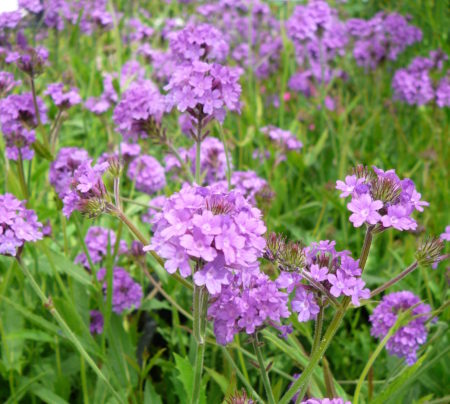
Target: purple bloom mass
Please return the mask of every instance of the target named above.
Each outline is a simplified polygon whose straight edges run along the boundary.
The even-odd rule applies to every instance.
[[[14,75],[11,73],[4,71],[0,71],[0,97],[2,98],[6,96],[14,87],[18,86],[21,82],[19,81],[15,81],[14,79]]]
[[[6,145],[6,152],[9,159],[17,160],[21,154],[22,159],[27,160],[32,159],[34,152],[31,147],[35,140],[35,129],[38,124],[31,92],[23,94],[12,94],[5,98],[0,100],[0,118],[1,130],[4,136]],[[38,96],[37,102],[41,123],[47,123],[46,108],[42,100]]]
[[[126,141],[130,139],[135,141],[140,137],[145,138],[152,135],[156,124],[160,123],[164,112],[165,104],[163,98],[155,84],[149,80],[140,80],[131,84],[127,90],[123,93],[120,101],[114,110],[113,118],[118,130]]]
[[[408,178],[400,180],[394,170],[384,171],[373,166],[373,171],[359,165],[354,171],[354,174],[346,177],[345,182],[338,180],[335,187],[342,192],[340,197],[352,196],[351,202],[347,206],[352,213],[350,220],[355,227],[359,227],[365,223],[371,225],[376,225],[381,229],[392,227],[401,231],[406,230],[415,230],[417,226],[416,222],[411,216],[414,210],[421,212],[429,203],[421,200],[421,194],[417,192],[413,181]]]
[[[98,226],[93,226],[89,228],[84,240],[91,260],[93,264],[101,263],[108,256],[108,245],[109,247],[109,254],[113,255],[116,242],[116,235],[114,231]],[[85,268],[90,269],[89,261],[85,253],[83,252],[76,257],[75,262],[82,264]],[[126,242],[120,239],[118,253],[121,254],[125,254],[128,250]]]
[[[16,256],[18,249],[22,247],[27,242],[32,242],[43,239],[43,235],[41,231],[42,225],[38,220],[36,213],[32,210],[26,209],[24,201],[20,201],[12,194],[7,193],[0,196],[0,254]]]
[[[166,184],[165,173],[164,169],[158,161],[154,157],[147,155],[141,155],[133,160],[130,165],[127,174],[130,179],[135,182],[136,189],[145,193],[152,194],[164,188]]]
[[[79,93],[77,88],[72,88],[66,92],[64,92],[64,83],[54,83],[48,85],[47,89],[43,94],[49,95],[52,99],[56,106],[62,109],[67,109],[82,102]]]
[[[414,306],[411,312],[411,316],[418,316],[407,324],[399,328],[386,344],[386,348],[389,354],[405,358],[407,364],[411,365],[415,363],[417,359],[417,351],[421,345],[425,343],[427,336],[426,322],[430,318],[429,314],[431,310],[430,306],[422,303],[419,297],[408,291],[401,291],[392,293],[384,296],[379,304],[375,309],[370,317],[370,322],[372,323],[371,334],[379,339],[384,338],[390,329],[397,321],[398,314]]]
[[[428,58],[420,57],[416,57],[407,68],[403,68],[396,71],[392,81],[392,87],[394,91],[393,99],[405,102],[410,105],[424,105],[434,100],[438,106],[442,108],[449,105],[450,91],[448,77],[443,77],[439,82],[432,79],[442,71],[443,67],[443,61],[449,58],[439,50],[437,51],[431,51]]]
[[[195,118],[208,116],[213,117],[222,123],[226,114],[225,109],[240,112],[240,101],[241,87],[238,81],[242,71],[240,68],[223,66],[215,63],[211,64],[199,61],[194,61],[191,63],[184,63],[177,66],[169,81],[165,88],[168,92],[167,97],[167,107],[169,112],[175,105],[180,112],[189,111]]]
[[[346,24],[348,33],[354,38],[354,44],[353,55],[358,65],[370,69],[375,69],[379,64],[385,60],[396,60],[399,54],[403,52],[406,48],[416,42],[420,42],[422,38],[422,33],[420,29],[408,24],[409,20],[401,15],[396,13],[388,14],[384,12],[379,12],[375,16],[368,20],[358,19],[349,19]]]
[[[229,50],[229,47],[222,33],[214,27],[208,24],[198,24],[200,25],[189,24],[187,27],[179,31],[169,33],[169,45],[173,55],[181,62],[185,61],[206,60],[215,60],[219,62],[225,60]]]
[[[232,276],[227,285],[222,287],[221,293],[214,297],[213,301],[208,310],[208,317],[214,321],[214,331],[216,336],[217,342],[223,345],[232,342],[234,335],[242,331],[248,334],[252,334],[265,323],[279,323],[282,318],[287,318],[290,314],[287,306],[288,298],[288,294],[279,290],[275,282],[270,280],[267,275],[260,273],[258,270],[252,273]]]
[[[50,184],[54,187],[56,192],[61,199],[70,191],[72,180],[74,173],[81,164],[82,163],[89,160],[89,156],[87,151],[83,149],[72,147],[61,148],[55,160],[50,164],[49,178]]]
[[[134,307],[139,309],[143,295],[142,286],[134,281],[125,269],[118,267],[114,267],[113,271],[112,294],[113,311],[120,315],[123,311]],[[106,268],[101,268],[97,273],[97,277],[100,282],[103,282],[103,290],[106,298],[106,291],[107,287],[106,280]]]
[[[170,273],[175,273],[178,269],[183,277],[188,277],[192,272],[190,261],[199,262],[205,262],[202,271],[194,273],[194,282],[200,286],[205,286],[212,295],[220,292],[222,284],[227,286],[233,273],[245,273],[258,267],[258,258],[262,256],[265,245],[265,241],[262,235],[266,229],[259,210],[251,206],[240,193],[233,192],[225,193],[215,190],[211,187],[190,186],[186,184],[179,192],[172,195],[164,204],[161,212],[157,212],[153,218],[154,235],[150,245],[144,248],[148,250],[155,250],[162,258],[166,259],[165,268]]]
[[[104,320],[103,316],[101,312],[96,310],[91,310],[90,313],[90,327],[89,327],[91,335],[97,334],[101,334],[103,331],[104,324]]]
[[[102,174],[110,167],[108,162],[98,164],[92,167],[92,160],[87,160],[82,162],[74,172],[69,191],[64,195],[63,202],[64,203],[63,212],[66,217],[70,217],[74,210],[78,210],[91,216],[94,217],[106,210],[106,189],[102,179]]]

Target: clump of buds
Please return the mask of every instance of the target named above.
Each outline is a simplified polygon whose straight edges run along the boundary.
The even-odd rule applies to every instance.
[[[415,255],[415,257],[418,263],[423,266],[428,266],[437,264],[442,258],[441,254],[444,247],[444,241],[437,237],[433,237],[425,240],[421,245]]]
[[[266,250],[264,256],[268,261],[276,262],[286,270],[298,268],[304,267],[305,261],[304,244],[301,242],[296,242],[288,241],[284,235],[279,234],[272,232],[267,237],[267,241]]]

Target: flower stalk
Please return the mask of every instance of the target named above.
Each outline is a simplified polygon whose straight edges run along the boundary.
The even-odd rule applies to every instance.
[[[258,338],[258,334],[256,331],[253,337],[253,347],[257,357],[259,369],[264,386],[269,404],[275,404],[275,401],[273,393],[264,362],[263,356],[260,348],[261,344]]]

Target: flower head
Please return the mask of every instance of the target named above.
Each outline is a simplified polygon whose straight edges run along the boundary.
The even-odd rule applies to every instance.
[[[143,294],[141,285],[135,282],[125,269],[118,267],[114,267],[113,270],[112,297],[113,311],[118,314],[120,314],[124,311],[133,307],[138,308],[140,307]],[[103,290],[105,294],[107,287],[106,282],[106,268],[101,268],[97,273],[97,277],[100,282],[103,282]]]
[[[370,317],[370,322],[372,323],[371,334],[380,339],[384,338],[392,326],[396,323],[399,313],[412,308],[411,316],[418,316],[405,325],[399,328],[389,340],[386,345],[387,351],[392,355],[405,358],[408,365],[414,364],[417,359],[417,351],[421,345],[425,343],[427,336],[427,331],[425,324],[429,317],[431,309],[429,305],[423,304],[419,298],[409,291],[402,291],[385,295]]]
[[[166,184],[165,173],[164,169],[158,161],[153,157],[149,155],[141,155],[133,160],[130,165],[127,174],[130,179],[135,182],[137,190],[150,194],[152,194],[164,188]]]
[[[48,85],[47,90],[43,93],[50,96],[57,107],[61,109],[67,109],[82,102],[78,89],[73,87],[69,90],[65,92],[63,83],[54,83]]]
[[[7,193],[0,196],[0,255],[7,255],[16,256],[19,248],[23,247],[26,242],[34,242],[43,238],[42,230],[42,225],[38,220],[36,213],[32,210],[26,209],[24,201],[20,201],[11,194]]]

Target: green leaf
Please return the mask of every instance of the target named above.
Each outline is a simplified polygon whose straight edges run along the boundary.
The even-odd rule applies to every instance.
[[[178,378],[181,382],[188,397],[192,397],[193,391],[193,382],[194,370],[191,364],[187,358],[182,357],[176,353],[174,353],[175,362],[176,364],[176,368],[179,373]]]
[[[226,395],[230,381],[224,376],[220,374],[216,371],[210,368],[205,367],[205,370],[211,377],[219,386],[221,389],[223,394]]]
[[[161,398],[156,392],[151,382],[147,381],[145,386],[144,395],[144,404],[162,404],[162,400]]]
[[[18,330],[20,331],[11,332],[5,335],[5,340],[30,340],[42,342],[52,343],[54,342],[54,338],[48,334],[44,332],[36,330]]]
[[[38,384],[35,384],[32,389],[33,394],[40,398],[43,401],[49,404],[67,404],[69,403],[54,393],[50,390]]]
[[[316,143],[311,151],[306,155],[305,160],[305,165],[309,167],[310,166],[314,164],[317,160],[317,158],[322,151],[326,144],[326,142],[328,138],[328,132],[326,129],[322,134],[319,139]]]

